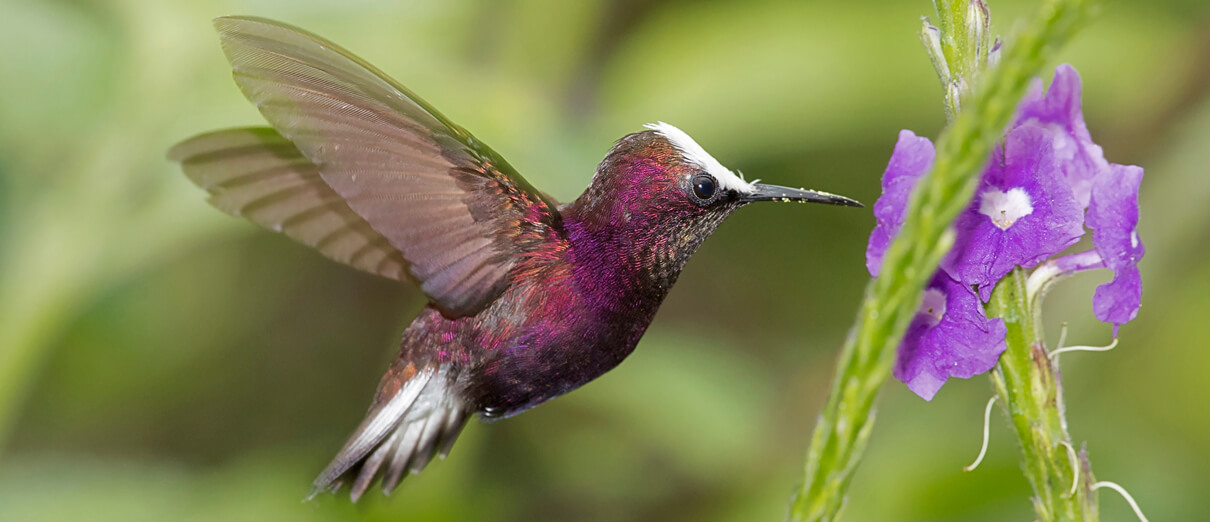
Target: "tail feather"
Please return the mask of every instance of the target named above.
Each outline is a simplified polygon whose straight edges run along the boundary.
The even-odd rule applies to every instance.
[[[382,485],[384,493],[388,494],[396,487],[403,477],[403,473],[408,464],[427,425],[432,422],[433,417],[429,417],[400,428],[402,436],[391,458],[391,463],[384,476]],[[435,412],[434,415],[440,415],[442,412]]]
[[[417,473],[425,467],[431,459],[435,451],[435,443],[441,429],[445,423],[445,417],[450,412],[447,410],[430,416],[410,456],[408,469],[413,473]]]
[[[375,477],[376,473],[385,460],[387,455],[397,439],[398,432],[393,434],[367,457],[365,461],[361,466],[356,478],[351,486],[350,496],[353,502],[357,502],[369,487]]]
[[[321,490],[340,488],[339,478],[360,462],[396,427],[407,411],[413,405],[432,377],[433,371],[417,373],[409,378],[397,392],[383,403],[374,406],[360,425],[332,461],[315,480],[311,498]]]
[[[449,389],[450,380],[444,371],[427,370],[413,374],[386,400],[380,397],[365,419],[334,459],[315,481],[310,498],[322,491],[337,491],[347,478],[352,478],[350,496],[355,503],[381,474],[383,492],[389,494],[401,482],[405,470],[414,474],[420,472],[439,451],[443,458],[467,421],[468,411]]]
[[[447,421],[444,427],[440,433],[437,442],[437,454],[440,459],[445,459],[448,455],[454,443],[464,428],[469,417],[460,407],[451,411],[451,414],[447,416]]]

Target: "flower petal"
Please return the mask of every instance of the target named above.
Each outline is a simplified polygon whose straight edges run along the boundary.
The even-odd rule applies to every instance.
[[[1097,177],[1092,184],[1091,200],[1087,218],[1087,225],[1093,229],[1093,242],[1106,267],[1114,271],[1114,280],[1098,287],[1093,298],[1094,312],[1099,320],[1120,325],[1134,319],[1140,306],[1141,292],[1141,279],[1136,265],[1146,252],[1137,231],[1139,216],[1138,195],[1144,170],[1139,167],[1113,164],[1108,171]]]
[[[1093,298],[1093,307],[1095,315],[1099,320],[1117,325],[1125,324],[1135,318],[1140,307],[1141,297],[1141,278],[1138,268],[1132,264],[1115,270],[1113,281],[1101,285],[1095,290]]]
[[[921,177],[931,168],[935,154],[933,145],[929,139],[916,136],[911,130],[902,130],[882,179],[883,193],[874,205],[874,213],[877,223],[870,237],[866,254],[866,262],[869,273],[874,277],[878,275],[886,249],[901,227],[912,190]]]
[[[1054,152],[1059,165],[1081,208],[1089,206],[1092,180],[1110,167],[1104,157],[1102,148],[1093,142],[1084,120],[1082,112],[1082,86],[1080,76],[1072,66],[1064,64],[1057,67],[1049,90],[1043,92],[1041,80],[1035,80],[1018,107],[1017,125],[1033,124],[1057,131],[1052,135]]]
[[[988,371],[995,365],[1005,348],[1006,327],[1002,320],[986,318],[982,305],[970,290],[947,276],[944,272],[938,271],[926,291],[938,291],[945,295],[945,313],[933,327],[931,316],[923,310],[913,321],[898,352],[894,375],[924,400],[931,400],[949,377],[968,378]]]

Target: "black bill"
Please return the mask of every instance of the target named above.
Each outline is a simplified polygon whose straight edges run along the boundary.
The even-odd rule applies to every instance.
[[[757,183],[753,185],[753,191],[740,196],[740,200],[745,202],[766,201],[799,202],[807,202],[856,207],[863,207],[862,203],[849,198],[824,192]]]

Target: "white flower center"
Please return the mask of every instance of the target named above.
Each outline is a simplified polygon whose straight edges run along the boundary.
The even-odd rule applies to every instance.
[[[1021,188],[1013,188],[1006,193],[994,188],[983,193],[979,212],[987,216],[1000,230],[1007,230],[1020,219],[1032,213],[1033,209],[1030,196]]]
[[[946,295],[941,290],[934,288],[929,288],[923,293],[923,297],[920,312],[928,316],[927,320],[930,326],[934,326],[941,321],[946,311]]]

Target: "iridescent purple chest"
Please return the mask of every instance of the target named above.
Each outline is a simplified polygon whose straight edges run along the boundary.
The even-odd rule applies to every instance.
[[[618,365],[635,348],[665,294],[636,293],[625,277],[600,268],[600,263],[586,263],[570,253],[517,280],[492,305],[472,316],[449,320],[431,307],[420,314],[404,335],[404,349],[412,351],[410,359],[427,359],[453,367],[466,391],[465,395],[485,416],[508,417],[579,387]]]

